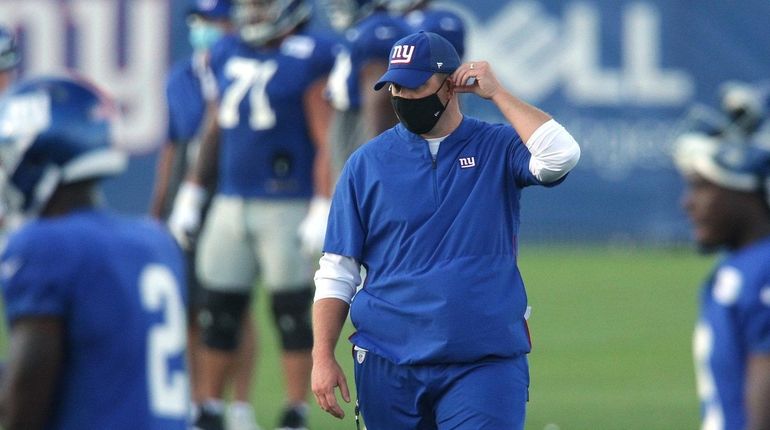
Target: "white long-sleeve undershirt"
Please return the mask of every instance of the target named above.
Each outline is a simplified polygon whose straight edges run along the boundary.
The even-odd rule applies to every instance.
[[[539,180],[544,183],[551,183],[566,175],[577,163],[580,157],[580,148],[576,141],[563,126],[553,119],[552,119],[539,126],[525,144],[530,152],[531,156],[529,167],[530,172]]]

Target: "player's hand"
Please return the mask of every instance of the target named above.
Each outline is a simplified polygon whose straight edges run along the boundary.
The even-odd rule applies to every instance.
[[[470,61],[460,65],[451,76],[454,86],[454,90],[459,93],[474,93],[483,98],[490,99],[502,88],[499,82],[493,72],[489,63],[485,61]]]
[[[297,231],[301,245],[301,251],[308,256],[315,256],[321,254],[325,237],[331,201],[326,197],[314,196],[310,203],[308,213],[299,226]]]
[[[338,387],[344,401],[350,403],[350,394],[345,376],[340,366],[334,358],[330,358],[326,360],[314,360],[312,369],[311,386],[317,402],[322,409],[336,418],[342,419],[345,415],[337,400],[334,388]]]
[[[167,223],[169,230],[182,248],[188,250],[192,247],[193,239],[197,233],[200,227],[201,215],[202,208],[206,198],[206,192],[200,185],[190,182],[184,182],[180,188],[175,198],[173,208]]]

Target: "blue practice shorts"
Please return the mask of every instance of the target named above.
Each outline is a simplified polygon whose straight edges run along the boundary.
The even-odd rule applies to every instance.
[[[355,380],[361,412],[367,430],[516,430],[524,428],[526,403],[528,399],[529,373],[527,357],[485,359],[474,363],[423,365],[397,365],[368,351],[354,350]]]

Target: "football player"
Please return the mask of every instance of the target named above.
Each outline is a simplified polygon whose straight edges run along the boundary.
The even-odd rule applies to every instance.
[[[455,13],[447,9],[433,7],[431,0],[389,0],[389,9],[398,14],[403,14],[406,22],[410,27],[412,32],[416,32],[422,30],[438,34],[450,41],[455,48],[460,58],[464,58],[465,48],[465,25],[462,19]]]
[[[20,59],[20,52],[14,34],[5,27],[0,26],[0,96],[17,78],[17,70]],[[6,244],[8,232],[14,229],[19,224],[21,220],[18,214],[12,214],[0,201],[0,251]]]
[[[189,41],[193,49],[192,56],[176,63],[167,77],[166,96],[168,112],[168,139],[161,151],[157,165],[155,186],[150,211],[153,217],[166,220],[174,198],[188,168],[196,159],[206,113],[213,115],[217,92],[216,81],[209,66],[210,48],[232,29],[230,18],[231,0],[194,0],[188,12]],[[244,335],[239,350],[239,356],[231,377],[233,388],[233,400],[226,411],[229,430],[254,430],[256,426],[253,409],[249,401],[254,364],[255,336],[250,316],[246,313],[243,323]],[[189,361],[194,404],[198,405],[203,399],[198,386],[200,337],[196,317],[200,300],[200,285],[195,274],[195,238],[191,237],[182,243],[186,256],[190,303],[188,317]],[[198,411],[197,406],[193,411],[195,416]],[[209,204],[204,204],[204,213]]]
[[[13,83],[16,73],[16,68],[20,61],[20,54],[14,34],[5,27],[0,26],[0,94]]]
[[[203,186],[216,179],[217,187],[210,211],[201,234],[197,260],[197,271],[205,292],[200,320],[205,347],[202,356],[205,370],[201,385],[209,404],[216,405],[222,399],[224,375],[233,362],[241,337],[239,321],[249,308],[253,286],[258,281],[269,293],[274,321],[281,341],[281,358],[286,384],[287,404],[279,425],[280,429],[305,429],[307,416],[312,340],[309,311],[313,293],[313,261],[302,250],[297,236],[300,226],[322,238],[331,185],[327,132],[331,109],[323,97],[323,90],[333,63],[333,39],[310,32],[304,27],[312,15],[310,3],[304,0],[236,0],[233,16],[238,33],[224,38],[211,52],[211,67],[218,83],[219,95],[216,118],[205,131],[199,159],[190,180],[181,187],[171,218],[171,228],[181,238],[198,226],[197,214],[203,201]]]
[[[399,122],[391,107],[389,95],[372,91],[373,85],[387,68],[390,49],[394,42],[410,32],[408,25],[399,17],[391,15],[387,9],[389,0],[326,0],[326,8],[330,23],[336,30],[344,32],[345,42],[336,47],[336,61],[328,83],[327,96],[335,109],[335,114],[329,138],[335,175],[339,173],[350,154],[365,142]]]
[[[693,344],[698,392],[701,401],[702,429],[770,429],[770,305],[770,201],[768,195],[770,172],[770,148],[758,144],[752,135],[688,133],[678,138],[674,160],[689,185],[682,204],[693,224],[694,238],[703,251],[726,251],[703,285],[700,295],[700,314],[696,327]]]
[[[0,103],[0,171],[3,198],[13,210],[22,211],[28,220],[11,235],[0,266],[3,296],[10,337],[8,359],[0,387],[0,424],[7,429],[186,429],[189,412],[189,390],[186,360],[184,260],[175,241],[158,223],[121,217],[101,207],[98,186],[100,179],[120,174],[127,163],[124,155],[113,149],[110,134],[110,115],[114,108],[94,86],[75,78],[37,78],[12,87]]]

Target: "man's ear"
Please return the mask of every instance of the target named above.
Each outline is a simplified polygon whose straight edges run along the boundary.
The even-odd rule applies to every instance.
[[[455,93],[455,85],[453,80],[452,75],[449,75],[446,80],[447,87],[448,89],[448,93],[450,97],[454,95]]]

